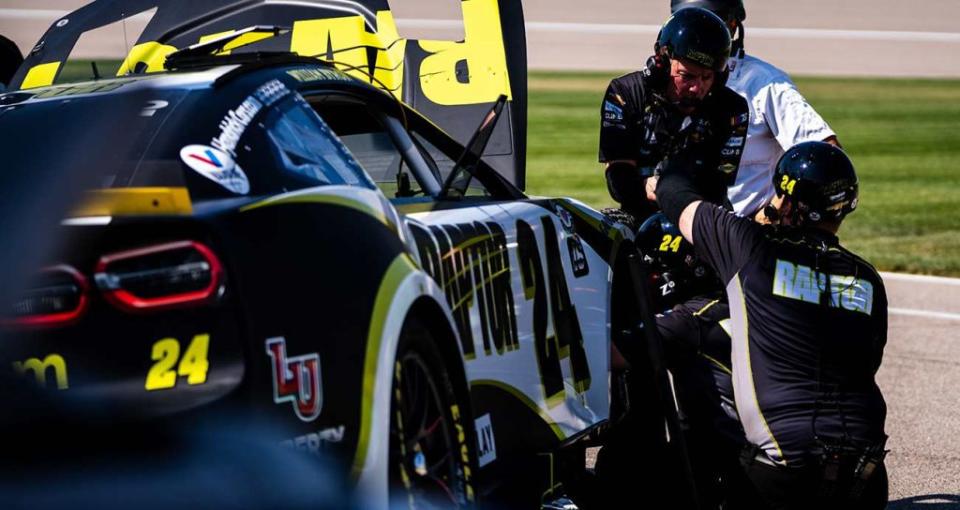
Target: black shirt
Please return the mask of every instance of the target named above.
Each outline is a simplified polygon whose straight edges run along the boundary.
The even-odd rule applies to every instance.
[[[726,200],[727,187],[734,183],[745,141],[749,121],[748,105],[742,97],[726,87],[719,87],[707,95],[695,113],[688,116],[683,114],[665,98],[662,91],[651,85],[652,79],[641,70],[612,80],[607,89],[601,110],[601,124],[599,148],[599,162],[619,160],[635,160],[644,177],[656,174],[668,158],[682,154],[695,168],[694,183],[706,199],[714,203],[723,204]]]
[[[863,445],[883,440],[886,405],[875,381],[887,335],[887,300],[882,279],[871,265],[838,245],[836,237],[817,229],[765,227],[706,203],[699,204],[693,226],[693,240],[697,254],[717,271],[726,286],[731,317],[733,385],[739,417],[749,442],[761,448],[774,462],[802,466],[817,446],[817,439],[849,441]]]

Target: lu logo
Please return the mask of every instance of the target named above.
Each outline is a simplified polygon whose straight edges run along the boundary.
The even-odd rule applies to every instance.
[[[285,338],[281,337],[267,339],[266,350],[272,362],[274,397],[274,403],[291,402],[298,417],[304,421],[313,421],[319,416],[323,401],[321,390],[319,354],[315,353],[288,358],[286,354]]]

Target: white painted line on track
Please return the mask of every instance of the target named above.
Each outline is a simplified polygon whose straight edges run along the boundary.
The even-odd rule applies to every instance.
[[[898,273],[880,272],[881,277],[885,280],[933,284],[960,286],[960,278],[954,278],[937,276],[909,274]]]
[[[4,18],[26,20],[55,20],[69,13],[70,11],[42,9],[20,9],[4,8],[0,10],[0,18]]]
[[[888,313],[895,315],[900,315],[936,319],[960,321],[960,314],[922,310],[888,307]]]
[[[24,9],[0,8],[0,19],[32,20],[37,21],[45,21],[52,22],[70,14],[71,11],[46,9]],[[127,17],[126,20],[142,20],[147,21],[152,17],[152,13],[140,13],[135,15]]]
[[[789,39],[815,39],[918,42],[937,42],[960,43],[960,33],[942,32],[860,30],[813,29],[809,28],[767,28],[749,27],[750,37]],[[526,21],[526,32],[546,32],[608,34],[658,34],[660,29],[658,25],[554,22]],[[402,19],[397,21],[398,26],[416,28],[456,29],[462,26],[462,22],[458,20],[420,19]]]
[[[927,42],[960,43],[960,33],[944,32],[861,30],[848,30],[801,28],[771,28],[749,27],[750,37],[789,39],[805,39],[858,40],[896,42]],[[621,24],[605,23],[577,23],[534,21],[526,21],[526,32],[546,32],[608,34],[658,34],[660,25]],[[67,15],[68,11],[45,9],[26,9],[4,8],[0,10],[0,18],[31,20],[45,20],[52,21]],[[460,20],[434,19],[401,19],[396,21],[399,27],[427,29],[461,29],[464,23]]]

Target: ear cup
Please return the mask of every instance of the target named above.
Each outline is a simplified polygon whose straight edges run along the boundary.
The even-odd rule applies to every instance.
[[[658,53],[648,58],[645,66],[644,73],[648,79],[648,83],[657,90],[662,90],[666,87],[670,73],[670,61],[665,55]]]

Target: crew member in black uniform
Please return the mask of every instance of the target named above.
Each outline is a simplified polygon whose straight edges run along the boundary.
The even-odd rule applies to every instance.
[[[635,227],[659,210],[654,191],[658,174],[672,158],[680,158],[689,163],[698,191],[714,203],[727,204],[727,187],[734,182],[748,127],[748,106],[742,97],[725,87],[731,43],[729,31],[721,19],[706,9],[690,8],[676,12],[663,26],[645,68],[612,80],[602,103],[599,160],[606,164],[605,173],[610,194],[628,215],[620,214],[615,218]],[[610,437],[598,460],[598,472],[608,476],[611,471],[623,471],[622,477],[609,483],[616,490],[644,478],[654,486],[666,470],[655,461],[650,460],[651,472],[640,474],[637,466],[645,459],[656,458],[649,443],[638,447],[637,438],[663,433],[663,423],[647,408],[640,410],[644,417],[628,416]],[[666,343],[675,348],[679,340],[689,339],[688,320],[723,293],[720,285],[704,288],[698,285],[711,280],[708,274],[701,281],[683,286],[686,294],[674,293],[670,306],[690,298],[696,298],[678,307],[665,322],[661,332],[669,333]],[[630,384],[634,405],[641,408],[651,397],[649,380],[642,374],[635,374]],[[672,349],[668,356],[679,365],[687,365],[697,349]],[[634,343],[623,348],[628,361],[633,361],[642,349]],[[675,243],[667,241],[665,251],[679,252],[680,239],[678,235]],[[666,239],[660,224],[655,233],[658,247]],[[703,391],[714,391],[716,386],[711,380],[701,385]],[[688,269],[696,271],[691,260],[688,268],[677,267],[671,274]],[[714,307],[722,315],[723,303]]]
[[[719,204],[726,202],[727,187],[734,182],[748,128],[748,108],[744,98],[725,87],[731,40],[724,22],[710,11],[690,7],[677,12],[664,25],[645,68],[612,80],[608,87],[602,104],[599,159],[604,164],[609,193],[623,208],[641,221],[658,209],[653,192],[658,174],[665,161],[680,153],[696,155],[688,159],[696,165],[695,180],[704,197]]]
[[[703,201],[686,164],[675,160],[663,174],[656,190],[661,205],[702,259],[715,269],[725,284],[731,315],[733,384],[738,414],[749,444],[740,458],[749,483],[744,489],[756,491],[760,508],[884,508],[887,498],[887,477],[883,462],[886,405],[875,380],[887,334],[887,300],[882,280],[871,265],[839,245],[836,233],[844,217],[857,207],[858,181],[852,164],[840,148],[821,142],[806,142],[789,149],[778,162],[773,181],[778,195],[784,199],[779,211],[780,226],[763,226]]]

